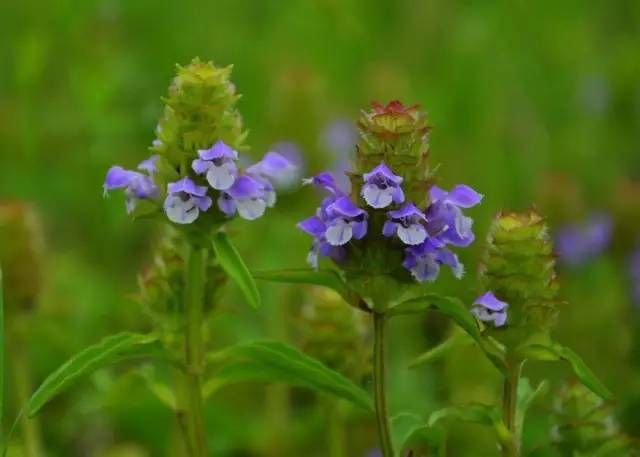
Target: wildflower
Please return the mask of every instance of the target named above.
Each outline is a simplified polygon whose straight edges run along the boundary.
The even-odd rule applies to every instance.
[[[289,189],[294,187],[300,182],[305,166],[303,155],[297,144],[287,141],[282,141],[271,146],[269,150],[278,154],[288,161],[289,166],[283,167],[282,172],[277,174],[277,176],[273,178],[273,184],[278,189]]]
[[[270,151],[266,153],[262,160],[247,168],[246,174],[250,175],[256,179],[264,181],[268,181],[268,186],[273,192],[273,186],[280,187],[290,187],[297,177],[299,172],[297,166],[282,155],[277,152]],[[272,193],[275,197],[275,192]]]
[[[401,185],[403,178],[394,174],[388,166],[382,161],[380,164],[368,173],[363,175],[364,185],[361,190],[361,194],[369,206],[378,209],[387,207],[392,203],[399,204],[403,203],[405,198]]]
[[[238,152],[220,140],[208,149],[198,150],[198,156],[200,157],[192,162],[192,167],[195,172],[200,175],[206,173],[206,178],[211,187],[217,190],[224,190],[228,189],[233,185],[238,173],[236,162],[238,159]]]
[[[577,266],[585,263],[602,253],[608,246],[611,238],[612,228],[612,222],[610,217],[602,213],[597,214],[593,214],[583,223],[568,224],[560,228],[556,234],[555,239],[555,247],[560,261],[565,264],[571,266]]]
[[[383,230],[383,235],[389,237],[397,235],[403,243],[409,245],[418,245],[425,241],[427,237],[426,223],[427,219],[423,213],[412,203],[408,203],[399,209],[390,211],[387,214],[389,219],[384,223]]]
[[[138,169],[146,172],[146,174],[131,170],[127,170],[120,166],[113,166],[108,170],[103,187],[105,195],[109,191],[116,189],[124,189],[126,197],[126,209],[129,214],[135,209],[138,200],[143,199],[152,199],[157,198],[159,194],[159,190],[152,177],[156,170],[156,166],[157,156],[152,156],[139,164]]]
[[[248,175],[243,175],[238,177],[230,188],[222,192],[217,202],[220,210],[228,216],[233,216],[237,212],[242,219],[251,220],[255,220],[263,215],[267,206],[272,206],[275,201],[275,195],[272,188],[268,182],[258,180]]]
[[[177,181],[168,184],[168,194],[164,203],[164,209],[167,216],[172,222],[179,224],[189,224],[193,222],[198,218],[200,211],[206,212],[211,206],[212,202],[211,198],[206,195],[208,189],[204,186],[199,186],[187,176]]]
[[[455,277],[459,279],[464,273],[464,268],[455,254],[446,248],[435,239],[427,239],[422,243],[415,246],[410,246],[404,250],[406,255],[402,266],[408,270],[416,280],[420,282],[429,281],[434,281],[437,277],[439,273],[441,265],[448,265],[452,270]]]
[[[473,220],[463,214],[461,208],[469,208],[475,206],[482,200],[483,196],[467,185],[457,185],[449,193],[436,186],[432,186],[429,192],[431,203],[426,212],[428,222],[427,227],[430,235],[439,237],[443,241],[454,246],[465,247],[472,243],[475,239],[472,229]]]
[[[476,299],[470,312],[478,319],[484,322],[493,322],[494,327],[501,327],[505,325],[507,321],[507,311],[509,304],[496,298],[493,292],[489,291]]]
[[[337,199],[326,207],[326,212],[328,220],[325,235],[327,242],[333,246],[341,246],[349,242],[352,238],[357,240],[361,239],[366,235],[367,229],[367,213],[362,209],[358,207],[346,196],[342,196]]]
[[[307,185],[311,184],[322,189],[326,190],[330,194],[336,196],[342,195],[346,193],[337,185],[334,175],[329,172],[325,171],[310,178],[303,179],[303,184]]]

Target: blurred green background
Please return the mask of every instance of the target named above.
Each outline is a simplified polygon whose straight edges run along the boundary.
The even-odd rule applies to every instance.
[[[25,342],[8,342],[7,359],[18,349],[27,353],[34,385],[75,351],[114,331],[145,329],[150,324],[133,299],[137,273],[148,260],[157,229],[146,222],[130,222],[119,194],[103,200],[102,181],[111,164],[131,167],[146,157],[176,63],[188,63],[194,55],[221,65],[233,64],[252,155],[257,159],[277,141],[291,141],[303,152],[307,175],[335,165],[345,153],[327,142],[327,126],[339,119],[354,120],[372,100],[418,103],[429,113],[432,125],[432,162],[440,165],[438,180],[445,187],[464,181],[486,195],[482,206],[473,210],[478,241],[462,255],[469,274],[460,282],[445,273],[433,288],[471,300],[477,292],[476,271],[491,216],[501,208],[524,209],[533,204],[548,216],[551,227],[580,221],[596,210],[609,214],[615,226],[609,249],[579,266],[560,270],[565,300],[557,338],[577,350],[618,397],[617,414],[626,433],[640,437],[640,362],[637,349],[640,307],[633,306],[626,260],[640,238],[640,1],[503,1],[471,2],[399,0],[231,0],[204,2],[9,0],[0,3],[0,198],[32,201],[42,218],[45,244],[42,294],[26,323]],[[44,409],[40,423],[47,456],[169,456],[174,425],[171,413],[149,392],[139,372],[101,371]],[[208,404],[208,422],[215,455],[328,456],[324,434],[328,418],[310,395],[277,387],[245,386],[231,389]],[[448,332],[445,322],[432,314],[426,319],[409,319],[393,325],[391,403],[397,410],[411,408],[424,415],[443,404],[490,400],[498,394],[497,376],[477,351],[465,350],[436,365],[409,372],[404,366]],[[307,190],[280,197],[279,206],[254,223],[239,220],[232,224],[241,251],[254,269],[303,266],[310,239],[295,229],[295,222],[313,211],[316,198]],[[261,284],[267,306],[260,312],[250,311],[232,286],[211,327],[217,345],[264,336],[296,341],[296,315],[313,294],[292,288]],[[496,456],[490,434],[478,426],[454,426],[450,455]],[[372,419],[352,412],[348,414],[348,456],[362,455],[376,443]],[[528,425],[527,442],[545,441],[549,406],[541,405]],[[527,372],[534,380],[548,375],[557,387],[568,374],[562,367],[536,365]],[[7,422],[20,405],[9,379]],[[13,456],[24,455],[16,439]]]

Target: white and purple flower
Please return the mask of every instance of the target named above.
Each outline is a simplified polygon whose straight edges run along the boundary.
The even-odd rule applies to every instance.
[[[476,299],[471,310],[471,312],[477,319],[487,323],[490,322],[496,327],[501,327],[506,324],[508,316],[508,303],[500,300],[495,296],[493,292],[489,291]]]
[[[199,158],[192,161],[192,168],[199,175],[206,174],[206,179],[212,188],[218,190],[225,190],[230,188],[234,183],[238,175],[238,171],[236,163],[238,159],[238,153],[233,149],[221,140],[220,140],[208,149],[199,150],[198,153]]]
[[[327,242],[333,246],[341,246],[346,244],[352,239],[360,240],[366,235],[367,229],[367,212],[358,207],[346,196],[342,196],[326,206],[326,227],[325,237]]]
[[[153,175],[156,170],[157,156],[152,156],[138,164],[138,169],[147,173],[146,175],[137,171],[124,169],[122,166],[113,166],[108,170],[103,187],[105,195],[111,190],[120,189],[124,189],[126,197],[126,209],[129,214],[135,209],[138,200],[145,199],[153,199],[157,198],[159,194],[159,190],[153,179]]]
[[[463,214],[462,208],[471,208],[481,202],[483,195],[478,193],[470,187],[465,185],[456,185],[449,193],[434,185],[429,192],[431,203],[425,212],[428,222],[427,227],[430,236],[437,237],[445,243],[460,247],[466,247],[474,241],[475,237],[472,231],[473,220]]]
[[[435,239],[427,239],[422,243],[415,246],[410,246],[405,249],[405,258],[402,265],[408,270],[417,281],[422,282],[427,281],[432,282],[438,277],[441,265],[446,265],[450,267],[455,277],[459,279],[464,275],[464,268],[456,255],[445,247]]]
[[[383,235],[389,237],[396,235],[404,244],[411,245],[418,245],[422,243],[426,240],[428,235],[426,227],[427,219],[422,211],[421,211],[412,203],[408,203],[399,209],[387,212],[388,220],[384,223],[383,230]]]
[[[169,183],[167,187],[168,192],[164,204],[164,210],[169,220],[178,224],[189,224],[195,221],[198,217],[201,211],[205,212],[212,206],[212,199],[206,195],[208,189],[204,186],[199,186],[187,176],[175,182]]]
[[[368,205],[376,209],[385,208],[392,204],[400,204],[404,202],[405,198],[401,185],[403,178],[394,174],[388,166],[383,162],[368,173],[363,175],[364,183],[360,193]]]
[[[230,188],[222,192],[217,202],[219,209],[225,214],[230,217],[238,213],[241,218],[248,220],[254,220],[262,216],[268,206],[272,206],[275,201],[275,195],[272,188],[267,188],[270,184],[247,175],[243,175],[238,177]]]

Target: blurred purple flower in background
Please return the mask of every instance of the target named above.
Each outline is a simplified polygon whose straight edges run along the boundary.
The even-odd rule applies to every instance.
[[[557,232],[555,238],[555,248],[561,263],[570,266],[577,266],[583,264],[604,252],[609,245],[613,226],[612,221],[609,215],[602,213],[593,213],[585,222],[569,224],[561,227]]]
[[[283,141],[273,144],[268,150],[273,152],[267,154],[263,160],[266,160],[269,154],[277,153],[287,161],[289,165],[277,167],[278,173],[272,173],[271,180],[275,188],[279,190],[288,190],[298,185],[304,174],[305,166],[303,155],[299,147],[296,143],[287,141]]]
[[[365,454],[365,457],[383,457],[383,456],[382,452],[378,449],[372,449]]]
[[[628,268],[629,276],[631,280],[631,296],[634,304],[638,307],[640,307],[640,247],[637,247],[632,253],[629,258],[628,264]]]
[[[358,132],[353,122],[348,119],[338,118],[328,124],[321,133],[320,140],[321,147],[327,149],[333,153],[337,161],[344,159],[350,159],[354,151],[358,136]]]

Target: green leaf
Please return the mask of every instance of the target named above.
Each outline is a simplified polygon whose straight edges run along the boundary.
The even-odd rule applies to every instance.
[[[412,369],[424,364],[438,360],[447,354],[451,351],[461,347],[472,345],[474,341],[467,333],[457,332],[440,344],[430,349],[417,357],[409,364],[409,368]]]
[[[420,313],[432,308],[448,316],[470,336],[471,336],[499,370],[504,372],[505,368],[504,359],[504,350],[493,341],[483,336],[477,323],[476,320],[462,301],[454,297],[443,296],[436,294],[426,294],[419,297],[413,298],[399,304],[389,310],[388,315],[391,316]]]
[[[0,419],[4,413],[4,361],[5,351],[4,328],[4,305],[3,280],[2,271],[0,268]],[[0,420],[0,446],[2,443],[2,439],[4,431],[2,427],[2,420]]]
[[[249,304],[256,309],[261,306],[261,298],[255,281],[238,252],[228,239],[227,235],[223,232],[217,232],[213,237],[213,246],[218,260],[223,269],[240,288]]]
[[[366,391],[341,374],[327,367],[323,363],[293,347],[281,342],[264,340],[236,345],[209,355],[208,360],[222,364],[221,368],[214,377],[216,387],[227,384],[246,381],[280,382],[307,388],[339,397],[349,401],[369,411],[373,411],[372,398]]]
[[[71,358],[45,379],[29,400],[27,407],[27,414],[32,417],[49,401],[79,379],[92,373],[98,369],[123,360],[139,357],[143,357],[158,354],[161,350],[157,343],[157,336],[152,334],[141,334],[126,332],[104,338],[101,342],[86,348]]]
[[[439,427],[432,427],[428,425],[423,418],[416,414],[408,412],[403,412],[392,417],[390,423],[391,427],[392,441],[394,444],[394,452],[398,457],[413,442],[420,440],[429,444],[437,454],[433,455],[442,455],[446,451],[445,444],[445,434],[443,429]]]
[[[347,285],[336,271],[328,269],[315,270],[313,269],[284,269],[280,270],[258,271],[252,274],[256,279],[274,282],[315,285],[326,287],[333,290],[342,296],[345,301],[352,305],[357,305],[359,300],[354,292],[350,290]]]
[[[518,432],[518,436],[522,436],[522,432],[525,418],[528,410],[533,403],[535,401],[547,393],[549,385],[546,380],[539,383],[537,387],[534,390],[528,378],[521,378],[519,382],[517,396],[517,402],[515,422],[516,429]]]
[[[569,348],[557,343],[549,344],[532,344],[522,349],[522,353],[538,360],[563,360],[569,363],[574,373],[583,384],[598,396],[605,400],[611,400],[613,396],[606,386],[601,382],[586,364],[579,355]]]
[[[476,423],[491,426],[501,444],[509,441],[510,437],[510,433],[502,420],[500,411],[495,406],[475,403],[469,405],[449,407],[435,411],[429,416],[428,425],[432,427],[441,420],[450,419],[466,422]]]

